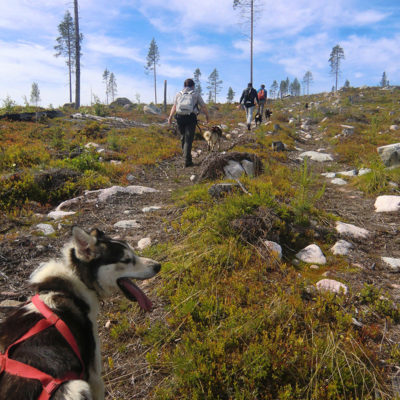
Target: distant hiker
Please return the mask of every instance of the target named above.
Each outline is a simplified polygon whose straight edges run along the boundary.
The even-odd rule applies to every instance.
[[[181,142],[183,154],[185,161],[185,167],[189,167],[194,165],[192,161],[191,151],[197,122],[197,115],[199,112],[199,108],[205,114],[207,123],[209,122],[209,116],[207,108],[200,94],[195,89],[195,85],[193,79],[186,79],[184,82],[184,89],[176,94],[175,100],[168,119],[168,123],[171,124],[174,113],[176,118],[181,138]]]
[[[263,114],[264,106],[266,102],[267,98],[267,91],[264,84],[263,83],[257,93],[259,107],[258,109],[258,113],[262,116]]]
[[[257,91],[252,87],[252,83],[248,83],[248,87],[244,90],[240,98],[239,104],[240,103],[241,105],[243,101],[246,111],[247,126],[248,130],[250,130],[252,121],[255,104],[255,101],[259,102],[257,94]]]

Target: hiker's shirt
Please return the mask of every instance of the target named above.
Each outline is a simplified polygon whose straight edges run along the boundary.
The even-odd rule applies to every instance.
[[[200,94],[196,89],[185,87],[182,91],[178,92],[175,97],[174,104],[176,107],[178,99],[182,96],[182,93],[187,93],[191,91],[193,91],[192,96],[194,96],[194,102],[195,106],[194,109],[194,113],[197,114],[199,113],[201,108],[205,106],[205,103]]]

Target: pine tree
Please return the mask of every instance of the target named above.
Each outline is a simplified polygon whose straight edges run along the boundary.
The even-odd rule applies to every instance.
[[[200,70],[198,67],[194,72],[194,78],[195,88],[200,95],[202,95],[203,94],[200,79],[201,75],[202,75]]]
[[[307,93],[305,94],[309,95],[309,88],[313,81],[313,76],[311,72],[312,71],[307,71],[304,76],[303,79],[303,84],[307,89]]]
[[[274,80],[270,88],[270,92],[271,98],[276,98],[276,97],[278,90],[278,84],[276,80]]]
[[[106,68],[103,73],[103,82],[105,83],[106,91],[106,103],[108,106],[109,102],[109,81],[110,71]]]
[[[31,94],[30,99],[31,103],[35,104],[36,108],[40,100],[40,92],[39,88],[38,83],[34,82],[33,84],[32,82]]]
[[[53,47],[57,52],[55,55],[56,57],[63,56],[66,58],[66,65],[68,66],[69,86],[69,100],[72,104],[72,70],[75,64],[76,56],[75,50],[76,50],[74,43],[75,37],[75,31],[74,22],[72,17],[69,11],[66,11],[63,21],[58,25],[58,29],[60,36],[56,38],[57,44]],[[80,42],[84,38],[80,35]]]
[[[340,74],[340,68],[341,60],[345,58],[343,48],[339,45],[337,45],[333,47],[333,48],[330,55],[329,61],[331,69],[331,74],[335,76],[335,91],[337,91],[338,83],[338,77]]]
[[[219,80],[219,75],[217,69],[215,68],[209,76],[208,79],[208,84],[207,89],[209,89],[213,96],[214,103],[216,103],[217,94],[219,94],[221,89],[222,84],[223,80]]]
[[[231,87],[229,87],[227,95],[227,101],[228,103],[232,103],[235,95],[235,93]]]
[[[79,32],[79,21],[78,4],[78,0],[74,0],[74,29],[75,35],[74,39],[75,43],[75,108],[79,110],[80,104],[80,74],[81,72],[80,67],[81,45],[82,36]]]
[[[301,86],[297,78],[295,78],[293,82],[290,85],[290,94],[293,96],[299,96],[301,91]]]
[[[346,88],[350,88],[350,83],[348,79],[347,78],[344,84],[345,89]]]
[[[111,96],[112,101],[114,101],[115,97],[115,96],[117,93],[117,85],[114,73],[112,72],[111,71],[109,78],[109,92]]]
[[[281,98],[285,96],[288,92],[289,88],[289,80],[287,77],[287,80],[282,80],[279,87],[280,92],[280,96]]]
[[[389,86],[389,80],[388,82],[386,72],[383,72],[381,81],[380,82],[380,86],[383,87]]]
[[[147,63],[145,67],[145,68],[148,72],[152,70],[153,71],[154,83],[154,94],[155,104],[157,104],[157,98],[156,77],[156,66],[158,65],[160,58],[158,47],[154,38],[153,38],[150,44],[149,51],[147,57]]]

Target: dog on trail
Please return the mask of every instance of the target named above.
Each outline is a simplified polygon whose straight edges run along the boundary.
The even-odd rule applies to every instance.
[[[223,135],[222,130],[219,126],[214,126],[210,129],[212,130],[207,130],[203,132],[203,138],[206,140],[207,144],[208,151],[214,151],[216,150],[216,146],[218,146],[218,152],[220,149],[220,145],[221,139]]]
[[[265,116],[266,120],[269,120],[271,118],[272,112],[270,109],[266,109],[265,112]]]
[[[262,121],[262,115],[260,113],[256,113],[255,117],[255,121],[256,127],[259,125],[261,125]]]
[[[161,270],[161,265],[156,261],[135,255],[131,246],[124,241],[111,239],[96,228],[89,233],[76,226],[72,230],[72,240],[64,246],[62,259],[53,259],[40,265],[32,274],[30,278],[31,287],[36,293],[31,300],[16,309],[0,324],[0,399],[23,400],[104,400],[104,386],[101,374],[101,359],[97,321],[101,300],[120,291],[129,299],[137,302],[143,311],[152,311],[152,302],[131,279],[145,280],[154,276]]]

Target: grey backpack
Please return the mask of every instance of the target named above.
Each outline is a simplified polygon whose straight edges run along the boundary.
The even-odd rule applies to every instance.
[[[176,107],[176,113],[180,115],[189,115],[194,112],[196,105],[195,101],[194,90],[192,90],[187,92],[181,91],[180,94],[182,94],[178,97]]]

